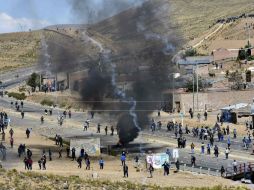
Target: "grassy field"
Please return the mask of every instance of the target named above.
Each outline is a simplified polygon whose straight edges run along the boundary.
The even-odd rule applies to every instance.
[[[20,67],[25,67],[30,66],[36,64],[38,55],[38,52],[40,44],[40,36],[41,32],[39,31],[35,31],[31,32],[22,32],[18,33],[2,34],[0,36],[0,70],[2,71],[14,69]]]
[[[82,190],[88,189],[99,190],[103,189],[108,190],[119,190],[117,189],[126,190],[160,190],[158,189],[165,190],[224,190],[248,190],[244,187],[224,187],[220,186],[203,188],[194,188],[190,187],[186,188],[170,187],[164,187],[164,188],[156,186],[144,185],[136,184],[128,182],[115,182],[113,183],[109,181],[89,180],[83,180],[76,176],[64,177],[53,175],[44,174],[44,175],[33,172],[28,172],[26,173],[22,172],[18,172],[15,170],[6,171],[1,168],[0,173],[1,178],[0,180],[1,190],[7,190],[11,189],[22,190],[26,189],[27,190],[60,190],[64,189],[75,190]]]

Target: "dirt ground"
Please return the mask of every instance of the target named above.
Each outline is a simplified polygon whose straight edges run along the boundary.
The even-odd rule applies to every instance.
[[[33,171],[41,173],[55,174],[65,176],[71,176],[69,175],[79,176],[85,179],[92,178],[92,175],[96,173],[99,179],[114,181],[123,181],[127,180],[131,182],[146,184],[155,184],[161,186],[178,186],[209,187],[218,185],[229,186],[236,185],[232,181],[217,177],[180,172],[176,174],[172,170],[169,176],[163,176],[163,170],[155,170],[153,178],[148,178],[149,174],[144,167],[139,173],[134,166],[134,162],[131,158],[127,158],[127,164],[129,167],[129,179],[123,177],[122,167],[119,158],[103,155],[102,156],[105,161],[105,166],[104,170],[100,170],[98,163],[98,158],[91,158],[91,170],[85,170],[84,164],[82,169],[78,169],[78,165],[76,161],[72,161],[68,158],[66,158],[66,154],[63,150],[63,158],[58,158],[58,147],[55,146],[53,141],[32,132],[31,136],[28,140],[25,135],[25,131],[18,129],[14,128],[14,143],[15,145],[13,149],[10,148],[9,141],[9,134],[6,135],[6,142],[8,150],[7,161],[3,162],[3,166],[8,169],[12,169],[14,168],[20,171],[25,171],[24,169],[23,158],[18,159],[17,154],[17,148],[20,143],[25,143],[27,147],[32,150],[33,154]],[[47,161],[47,171],[39,170],[37,162],[41,156],[43,148],[47,152],[49,148],[53,151],[53,161]]]

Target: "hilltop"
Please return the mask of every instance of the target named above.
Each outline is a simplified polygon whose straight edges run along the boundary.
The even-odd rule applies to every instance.
[[[164,36],[172,35],[178,45],[180,42],[179,49],[184,44],[205,34],[211,30],[218,19],[222,19],[227,17],[240,15],[244,13],[253,13],[254,2],[251,0],[234,0],[228,1],[212,0],[195,0],[191,1],[181,0],[150,0],[145,2],[142,6],[131,8],[119,14],[89,27],[88,30],[89,34],[97,39],[107,47],[110,47],[117,55],[122,54],[137,54],[149,51],[150,48],[162,48],[160,44],[156,43],[154,39],[162,38],[162,42]],[[19,67],[26,67],[37,63],[38,53],[40,46],[40,41],[43,30],[38,31],[5,34],[0,34],[0,70],[8,70]],[[56,43],[60,43],[65,44],[63,37],[61,33],[65,33],[71,26],[73,29],[70,35],[75,38],[77,46],[74,44],[77,48],[73,48],[73,44],[69,49],[73,51],[80,51],[81,48],[87,49],[78,54],[86,60],[91,61],[97,60],[95,54],[98,49],[89,45],[83,46],[77,42],[80,38],[80,34],[74,32],[78,28],[82,31],[86,30],[85,25],[59,25],[59,33],[46,32],[49,36],[49,40],[56,39]],[[233,32],[229,28],[227,32],[231,31],[230,38],[236,38],[238,31]],[[149,38],[155,38],[147,41],[143,34]],[[46,29],[58,28],[56,26],[51,26]],[[95,56],[95,60],[90,58]],[[159,37],[152,34],[154,34],[161,36]]]

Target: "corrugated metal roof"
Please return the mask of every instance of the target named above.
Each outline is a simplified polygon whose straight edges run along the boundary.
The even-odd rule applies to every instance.
[[[187,57],[183,59],[180,59],[176,62],[180,65],[189,65],[204,64],[209,64],[213,62],[213,56],[194,56],[192,57]]]
[[[235,109],[235,110],[243,108],[248,106],[248,104],[246,103],[238,103],[240,104],[231,105],[220,109],[223,110],[231,110]]]

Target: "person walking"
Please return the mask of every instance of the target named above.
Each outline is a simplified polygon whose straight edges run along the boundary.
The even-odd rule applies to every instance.
[[[105,135],[107,135],[108,130],[108,126],[106,126],[105,129]]]
[[[77,160],[78,166],[78,168],[82,168],[82,157],[80,155]]]
[[[168,162],[167,164],[166,160],[162,166],[164,169],[164,176],[167,175],[169,175],[170,166]]]
[[[177,160],[175,163],[175,164],[177,171],[175,172],[179,172],[180,168],[180,163],[178,159]]]
[[[90,170],[90,159],[88,157],[86,160],[86,170]]]
[[[207,145],[207,154],[210,155],[211,153],[211,147],[209,143]]]
[[[104,166],[104,160],[101,158],[100,157],[99,163],[100,169],[103,170]]]
[[[52,153],[50,148],[48,151],[49,157],[49,161],[52,161]]]
[[[71,151],[72,151],[72,161],[76,160],[76,153],[75,155],[76,149],[73,147]]]
[[[227,149],[226,147],[225,154],[225,158],[228,159],[229,151],[228,147]]]
[[[195,156],[191,156],[191,165],[193,168],[196,164],[196,157]]]
[[[97,133],[100,133],[100,126],[101,128],[100,122],[97,126]]]
[[[30,131],[27,127],[26,132],[27,140],[30,136]]]
[[[205,152],[205,146],[204,142],[202,142],[201,147],[201,154],[204,154]]]
[[[114,128],[115,127],[111,126],[111,136],[115,135],[114,134]]]
[[[152,165],[153,164],[150,164],[148,169],[150,174],[150,178],[154,177],[153,176],[153,173],[154,169]]]
[[[215,157],[219,158],[218,157],[219,153],[219,149],[217,145],[215,145],[214,149],[214,153]]]
[[[235,159],[232,164],[233,166],[233,170],[236,175],[237,173],[237,165],[238,165]]]
[[[235,139],[237,138],[237,132],[235,128],[233,131],[234,140]]]
[[[191,153],[194,154],[194,150],[195,146],[193,142],[191,144]]]
[[[12,136],[10,139],[10,143],[12,149],[13,148],[14,140]]]
[[[126,155],[124,154],[122,154],[120,160],[121,158],[121,162],[122,166],[124,166],[126,161]]]
[[[125,163],[123,166],[124,179],[126,176],[128,179],[128,167]]]
[[[221,177],[223,177],[225,173],[225,169],[222,165],[220,171],[221,173]]]
[[[9,130],[10,137],[12,138],[14,134],[14,132],[12,128]]]

